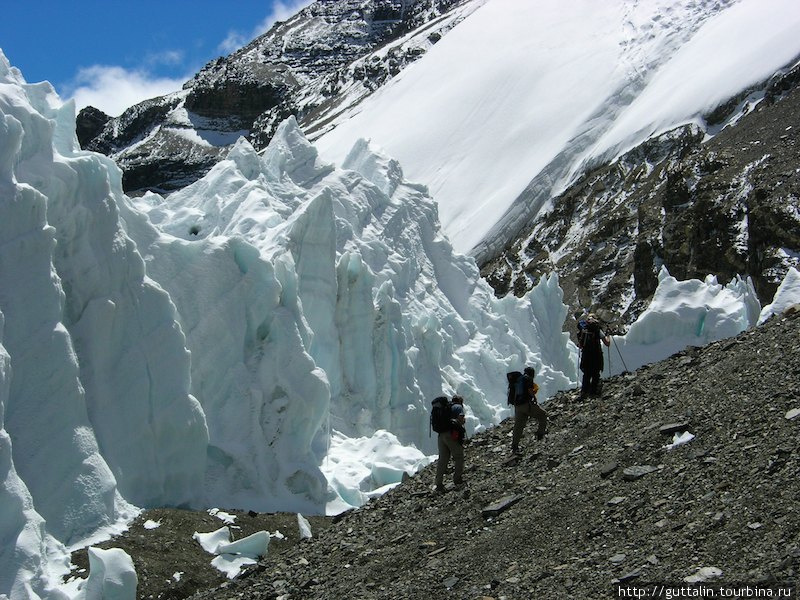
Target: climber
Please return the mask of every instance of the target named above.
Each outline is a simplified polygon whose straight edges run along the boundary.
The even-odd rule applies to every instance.
[[[583,372],[581,391],[581,399],[585,398],[590,395],[599,396],[601,392],[601,386],[600,377],[604,364],[601,342],[609,347],[611,343],[610,336],[602,330],[599,321],[594,313],[590,313],[578,322],[578,347],[581,351],[580,368]]]
[[[511,450],[513,454],[520,454],[520,442],[524,428],[530,417],[538,419],[537,440],[542,440],[546,432],[547,420],[547,413],[538,404],[536,395],[538,391],[538,384],[534,383],[535,371],[533,367],[527,366],[522,373],[515,371],[507,374],[509,386],[508,402],[514,406],[514,424]]]
[[[463,445],[466,437],[465,416],[462,397],[455,395],[449,405],[449,424],[445,427],[439,427],[435,429],[438,433],[438,447],[439,455],[436,472],[436,491],[445,492],[443,480],[447,465],[452,457],[454,465],[453,481],[456,486],[461,486],[463,482],[464,458],[464,450]]]

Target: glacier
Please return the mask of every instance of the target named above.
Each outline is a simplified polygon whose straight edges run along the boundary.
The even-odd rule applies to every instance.
[[[472,432],[505,417],[504,371],[535,364],[545,394],[571,385],[576,376],[567,334],[559,332],[567,312],[555,274],[524,298],[496,299],[472,259],[456,254],[440,230],[436,205],[423,186],[405,181],[399,163],[358,142],[340,169],[322,162],[293,120],[286,121],[262,157],[243,139],[207,177],[167,200],[154,194],[132,199],[121,192],[121,173],[110,159],[78,149],[73,103],[61,103],[49,83],[31,84],[0,54],[0,311],[3,316],[0,391],[2,424],[3,506],[0,593],[20,597],[58,597],[57,580],[68,564],[66,551],[100,529],[130,518],[139,507],[218,505],[317,513],[363,499],[362,492],[393,483],[425,461],[434,447],[428,431],[426,399],[445,393],[466,397]],[[329,484],[320,467],[335,433],[356,439],[385,440],[420,457],[415,463],[403,452],[384,455],[403,467],[378,462],[370,474]]]
[[[544,278],[523,297],[496,298],[472,259],[458,253],[440,227],[437,204],[424,185],[407,180],[399,162],[362,139],[356,141],[339,166],[325,162],[290,117],[262,154],[242,138],[203,179],[166,199],[153,193],[134,199],[122,194],[121,173],[111,159],[78,149],[73,103],[62,103],[48,83],[28,84],[0,52],[0,541],[0,598],[78,598],[59,582],[69,569],[69,550],[89,543],[90,536],[126,522],[142,508],[161,506],[242,508],[320,514],[359,505],[429,462],[435,446],[428,427],[428,402],[438,394],[464,396],[470,434],[506,418],[505,372],[534,365],[543,398],[577,384],[577,350],[562,329],[567,313],[556,273]],[[657,344],[672,336],[678,345],[734,334],[755,324],[760,308],[747,281],[719,287],[715,281],[678,282],[663,273],[651,313],[627,343]],[[133,585],[127,558],[115,557],[110,575]],[[780,307],[797,300],[797,285],[783,287]],[[691,336],[681,324],[711,313]],[[692,289],[692,302],[671,301]]]
[[[192,393],[199,398],[209,423],[210,443],[207,492],[210,502],[252,506],[260,510],[289,510],[305,497],[305,510],[323,510],[328,490],[316,467],[325,455],[332,430],[350,437],[370,436],[381,430],[391,431],[402,444],[433,452],[425,401],[443,393],[463,395],[469,406],[471,431],[504,417],[504,372],[528,363],[535,365],[545,394],[569,386],[576,376],[565,333],[552,344],[541,344],[567,317],[556,275],[545,280],[528,297],[498,300],[480,276],[473,260],[456,254],[439,229],[436,206],[422,186],[405,181],[399,164],[359,141],[339,169],[323,162],[291,117],[283,123],[262,156],[243,138],[205,178],[165,199],[152,193],[128,202],[127,230],[147,259],[148,273],[166,289],[175,303],[192,357]]]

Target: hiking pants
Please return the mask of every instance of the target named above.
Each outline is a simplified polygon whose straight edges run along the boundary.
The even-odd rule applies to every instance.
[[[512,443],[512,450],[518,450],[524,428],[529,418],[535,417],[538,421],[537,437],[543,436],[546,430],[547,422],[547,413],[536,402],[529,402],[518,405],[515,405],[514,425]]]
[[[586,370],[583,374],[581,393],[582,396],[598,394],[601,376],[600,375],[600,371]]]
[[[437,464],[436,477],[436,486],[442,486],[445,472],[451,456],[454,463],[454,483],[458,484],[462,483],[462,478],[464,466],[464,452],[463,445],[458,441],[453,439],[451,432],[438,433],[438,446],[439,456]]]

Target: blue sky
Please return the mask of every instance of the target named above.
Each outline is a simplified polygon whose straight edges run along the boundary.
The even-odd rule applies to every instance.
[[[267,30],[276,21],[288,18],[312,0],[230,0],[223,2],[208,0],[12,0],[3,6],[0,22],[0,47],[12,65],[20,69],[27,82],[50,81],[63,99],[75,98],[78,110],[86,105],[92,105],[114,116],[141,100],[176,90],[211,59],[228,54]]]

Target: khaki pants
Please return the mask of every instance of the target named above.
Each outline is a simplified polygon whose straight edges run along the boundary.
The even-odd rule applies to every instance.
[[[464,466],[464,450],[461,443],[453,439],[450,432],[438,433],[438,446],[439,456],[437,464],[436,477],[436,486],[442,486],[445,472],[451,456],[454,463],[454,484],[461,484]]]
[[[515,419],[513,431],[512,446],[512,450],[518,450],[524,428],[530,417],[535,417],[538,421],[537,437],[541,437],[545,434],[547,423],[547,413],[537,403],[531,402],[519,405],[515,405]]]

